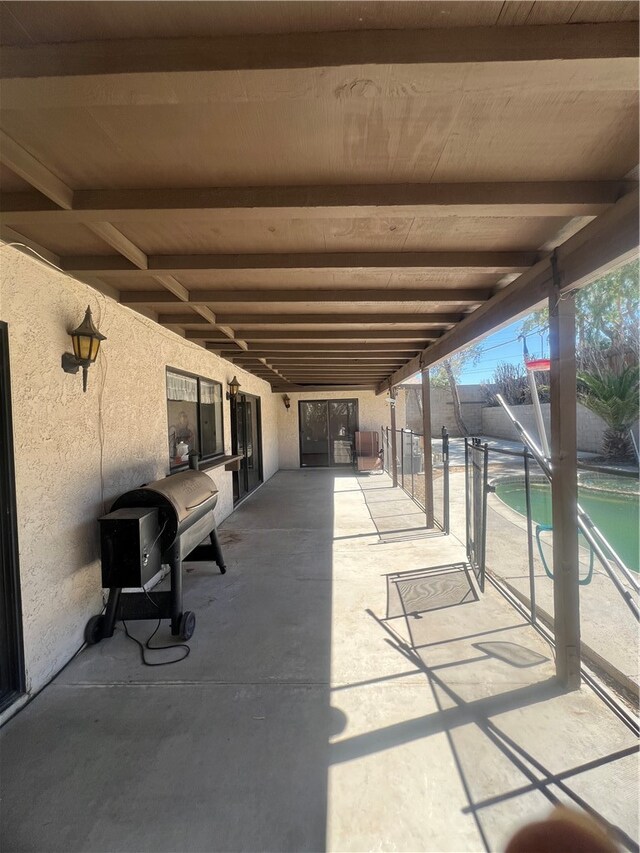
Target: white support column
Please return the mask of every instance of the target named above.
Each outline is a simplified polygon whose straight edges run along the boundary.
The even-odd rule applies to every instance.
[[[432,455],[431,417],[430,394],[430,377],[429,368],[423,368],[421,372],[421,384],[423,428],[424,464],[425,504],[426,527],[431,529],[434,525],[433,476]]]
[[[561,296],[560,283],[554,256],[554,282],[550,289],[549,303],[551,368],[550,373],[551,413],[552,506],[555,632],[557,677],[567,689],[577,689],[580,684],[580,630],[577,498],[576,386],[575,335],[575,316],[574,297],[566,293]]]

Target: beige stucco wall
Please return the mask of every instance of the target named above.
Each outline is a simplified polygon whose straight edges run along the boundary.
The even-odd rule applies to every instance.
[[[170,366],[226,383],[236,373],[244,391],[262,397],[264,479],[268,479],[278,468],[278,438],[276,426],[282,405],[268,384],[91,289],[7,246],[0,248],[0,318],[9,324],[9,332],[24,640],[28,687],[35,691],[81,646],[85,621],[102,607],[97,520],[111,500],[126,490],[168,474],[167,420],[165,366]],[[107,338],[96,364],[90,368],[87,394],[83,394],[81,376],[64,374],[59,363],[63,352],[71,348],[67,330],[81,321],[87,304],[91,304],[95,322]],[[216,514],[219,522],[232,511],[232,475],[220,468],[212,475],[220,490]],[[229,402],[224,403],[225,451],[231,451]]]
[[[389,424],[389,407],[384,394],[377,396],[374,391],[346,392],[298,392],[290,393],[291,405],[290,409],[286,410],[282,402],[282,395],[278,395],[279,464],[282,469],[300,468],[299,439],[299,425],[298,404],[299,400],[357,399],[358,403],[359,430],[375,430],[379,431],[381,426]]]

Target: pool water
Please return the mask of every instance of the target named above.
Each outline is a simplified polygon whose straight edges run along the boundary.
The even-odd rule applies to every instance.
[[[582,508],[589,516],[628,568],[636,572],[640,571],[640,499],[638,494],[631,491],[624,494],[579,485],[579,501]],[[534,523],[551,525],[551,498],[550,485],[546,483],[532,483],[530,486],[532,515]],[[496,494],[505,504],[526,517],[526,500],[523,482],[496,483]]]

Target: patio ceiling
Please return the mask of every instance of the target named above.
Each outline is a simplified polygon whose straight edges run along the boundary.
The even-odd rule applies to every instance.
[[[537,303],[546,296],[554,247],[568,288],[585,282],[596,269],[626,257],[637,245],[638,43],[636,2],[557,2],[302,2],[130,3],[1,2],[1,238],[26,243],[72,275],[271,382],[274,387],[387,387]]]

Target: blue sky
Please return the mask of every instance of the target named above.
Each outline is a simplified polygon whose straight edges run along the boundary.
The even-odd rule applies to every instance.
[[[501,362],[508,362],[516,364],[523,364],[522,342],[517,339],[521,331],[523,318],[495,333],[485,338],[483,342],[483,354],[476,364],[469,364],[462,373],[459,382],[461,384],[477,384],[490,381],[497,365]],[[542,341],[539,333],[527,337],[527,345],[530,353],[537,356],[548,355],[548,332],[545,331]],[[544,353],[540,350],[544,346]]]

